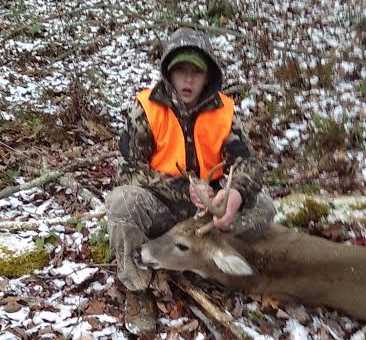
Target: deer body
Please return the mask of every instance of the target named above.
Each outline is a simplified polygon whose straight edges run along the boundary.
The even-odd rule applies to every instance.
[[[296,300],[303,303],[317,306],[322,305],[341,310],[358,319],[366,320],[366,248],[335,243],[321,238],[292,230],[280,225],[272,225],[262,238],[255,240],[245,240],[231,234],[213,230],[209,233],[200,237],[195,232],[196,228],[206,223],[208,218],[199,220],[189,219],[178,224],[165,234],[158,238],[150,241],[142,246],[140,260],[142,264],[155,268],[161,268],[172,270],[196,272],[202,276],[219,282],[227,287],[242,290],[246,293],[271,296],[283,300]]]

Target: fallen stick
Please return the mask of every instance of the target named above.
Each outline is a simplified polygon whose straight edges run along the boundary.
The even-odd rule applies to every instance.
[[[205,293],[199,288],[194,286],[186,279],[181,276],[180,275],[179,280],[173,280],[174,284],[184,292],[191,296],[209,315],[211,317],[218,322],[223,326],[229,330],[237,339],[245,340],[254,339],[248,334],[241,328],[234,323],[234,319],[231,315],[224,313],[214,304],[210,301]]]
[[[23,190],[26,190],[49,183],[65,175],[66,172],[70,172],[77,168],[86,167],[90,165],[94,165],[106,159],[116,157],[120,154],[117,150],[109,153],[87,159],[77,159],[74,163],[63,166],[61,170],[51,171],[47,173],[40,176],[40,177],[23,184],[9,187],[5,188],[0,191],[0,199],[6,198],[13,194]]]
[[[10,187],[8,187],[0,191],[0,199],[6,198],[7,197],[15,193],[23,190],[27,190],[34,187],[43,185],[47,183],[55,180],[64,175],[64,171],[52,171],[45,174],[40,177],[23,184]]]
[[[216,325],[197,307],[192,305],[189,305],[189,307],[193,314],[199,319],[203,322],[207,329],[211,332],[215,339],[216,340],[224,340],[224,339],[223,335],[219,332]]]
[[[4,229],[19,230],[37,230],[41,224],[45,224],[49,226],[61,224],[77,224],[83,221],[87,221],[95,218],[99,219],[103,218],[106,214],[106,210],[100,210],[102,211],[90,212],[78,215],[75,215],[71,217],[60,217],[41,220],[29,221],[0,221],[0,230]]]

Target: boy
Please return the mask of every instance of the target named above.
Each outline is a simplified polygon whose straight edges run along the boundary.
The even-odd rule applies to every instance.
[[[116,256],[118,267],[118,277],[128,290],[143,290],[148,287],[151,277],[151,272],[138,270],[132,259],[132,252],[149,238],[158,237],[178,222],[194,215],[197,207],[202,207],[195,188],[179,173],[176,164],[188,171],[194,171],[198,178],[206,178],[210,168],[225,160],[225,167],[216,171],[209,186],[201,186],[199,190],[205,190],[212,198],[215,191],[219,191],[213,199],[215,203],[221,200],[223,191],[220,190],[220,181],[231,165],[235,164],[232,185],[229,195],[228,206],[225,214],[221,219],[214,218],[215,227],[245,236],[259,236],[273,220],[274,208],[271,199],[260,192],[262,188],[261,168],[234,112],[234,102],[220,92],[223,78],[221,69],[213,54],[209,41],[204,34],[187,28],[183,28],[176,31],[171,37],[161,59],[161,81],[151,90],[145,90],[137,94],[137,101],[129,115],[126,130],[122,132],[119,145],[123,158],[120,176],[122,186],[115,188],[106,200],[109,220],[110,244]]]

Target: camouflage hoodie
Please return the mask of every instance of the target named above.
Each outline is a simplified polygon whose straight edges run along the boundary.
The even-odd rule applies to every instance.
[[[161,79],[153,89],[149,99],[170,107],[176,115],[182,128],[185,137],[187,170],[199,174],[199,167],[195,151],[193,136],[194,121],[201,112],[220,107],[223,104],[218,94],[222,86],[223,77],[221,69],[213,54],[211,46],[206,36],[199,32],[187,28],[183,28],[176,31],[171,37],[161,59]],[[143,109],[139,104],[135,103],[128,116],[126,129],[122,131],[119,145],[123,159],[120,165],[120,184],[129,184],[141,186],[150,190],[167,205],[173,214],[178,214],[183,218],[193,215],[194,209],[189,197],[189,183],[187,179],[180,177],[174,177],[154,171],[149,168],[149,161],[154,151],[155,145],[154,139]],[[231,165],[236,164],[233,176],[233,185],[241,194],[243,201],[242,209],[247,209],[254,206],[256,197],[262,186],[262,173],[261,168],[248,141],[239,118],[235,113],[231,133],[222,148],[223,158],[226,162],[225,174]],[[196,49],[204,55],[208,66],[208,83],[195,107],[188,110],[177,94],[169,80],[167,66],[178,51],[187,48]],[[219,189],[219,182],[211,183],[215,190]]]

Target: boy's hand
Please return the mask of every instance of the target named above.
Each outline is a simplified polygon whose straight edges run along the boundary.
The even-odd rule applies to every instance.
[[[208,184],[204,183],[193,184],[191,183],[189,187],[189,191],[191,200],[194,205],[198,208],[200,209],[204,209],[206,208],[202,203],[200,199],[197,194],[197,190],[208,196],[208,198],[212,198],[214,196],[214,192],[212,188]]]
[[[236,214],[240,207],[242,203],[242,198],[239,192],[235,189],[230,189],[229,194],[227,208],[225,214],[221,218],[214,216],[213,218],[214,226],[224,231],[230,230],[230,226],[233,222]],[[219,205],[223,201],[225,194],[225,190],[221,189],[212,200],[213,205]]]

